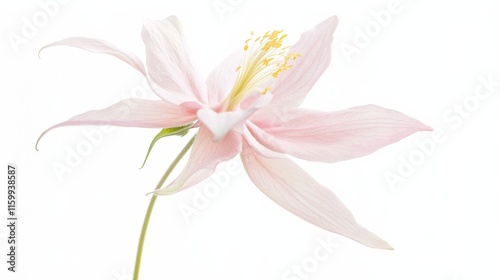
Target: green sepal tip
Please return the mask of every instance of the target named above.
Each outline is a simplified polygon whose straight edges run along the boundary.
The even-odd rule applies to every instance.
[[[167,128],[162,129],[153,139],[149,147],[143,163],[141,167],[139,168],[141,169],[143,168],[146,162],[153,147],[158,140],[165,137],[172,136],[185,136],[188,132],[192,125],[192,123],[187,125],[177,127]]]

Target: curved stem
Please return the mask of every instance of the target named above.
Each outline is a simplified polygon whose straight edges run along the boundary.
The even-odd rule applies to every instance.
[[[138,280],[143,248],[146,235],[152,211],[154,207],[157,197],[157,195],[153,194],[150,201],[143,223],[142,229],[140,237],[136,256],[136,260],[134,269],[133,280]],[[156,190],[160,189],[170,174],[179,162],[184,156],[193,144],[196,135],[191,138],[191,139],[177,156],[166,171],[162,177],[159,181],[155,189]]]

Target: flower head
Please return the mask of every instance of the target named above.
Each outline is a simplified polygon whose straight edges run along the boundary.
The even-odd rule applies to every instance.
[[[181,26],[177,18],[172,16],[161,21],[151,20],[144,22],[142,36],[146,49],[146,68],[139,58],[101,40],[80,37],[64,39],[46,46],[66,45],[115,56],[132,66],[146,77],[152,89],[161,99],[156,101],[135,99],[137,106],[124,115],[119,109],[123,101],[104,109],[83,113],[51,127],[41,135],[56,127],[71,125],[97,125],[105,123],[113,125],[154,128],[168,128],[186,126],[199,129],[188,162],[180,175],[164,188],[154,191],[158,195],[167,195],[189,188],[210,176],[218,164],[240,154],[244,166],[250,178],[261,191],[275,202],[299,217],[326,230],[343,235],[368,246],[378,248],[391,248],[389,244],[358,224],[350,212],[334,193],[320,184],[286,156],[330,163],[366,155],[420,130],[431,130],[428,126],[399,112],[372,105],[361,106],[335,112],[324,112],[298,108],[315,83],[329,65],[331,53],[332,35],[337,25],[337,17],[329,18],[303,34],[296,44],[288,47],[284,42],[287,36],[283,31],[271,31],[256,37],[253,32],[242,48],[226,59],[212,71],[205,83],[200,77],[187,51]]]

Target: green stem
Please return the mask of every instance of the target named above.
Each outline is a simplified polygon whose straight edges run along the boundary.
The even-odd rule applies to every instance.
[[[144,244],[145,239],[150,219],[157,197],[157,195],[153,194],[150,201],[143,223],[142,229],[140,237],[136,256],[136,260],[134,270],[133,280],[138,280],[141,261]],[[175,167],[184,156],[191,147],[194,141],[196,135],[191,138],[191,139],[177,156],[166,171],[158,183],[155,189],[156,190],[160,189],[168,177]]]

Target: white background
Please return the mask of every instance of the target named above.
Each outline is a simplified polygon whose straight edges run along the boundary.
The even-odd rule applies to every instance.
[[[378,32],[374,28],[369,42],[362,46],[354,42],[357,32],[373,24],[374,14],[386,9],[390,0],[364,1],[212,1],[68,1],[59,4],[43,23],[43,7],[36,1],[2,2],[0,9],[1,29],[1,163],[16,163],[19,172],[18,191],[18,273],[6,272],[6,263],[0,264],[2,279],[131,279],[138,237],[149,198],[143,195],[152,189],[170,162],[189,138],[172,138],[158,143],[144,169],[138,169],[156,129],[118,128],[102,137],[71,171],[58,177],[53,167],[56,163],[65,164],[69,151],[89,142],[84,134],[100,128],[92,127],[61,128],[51,132],[41,141],[38,153],[33,146],[43,129],[81,112],[105,107],[119,100],[146,92],[142,78],[134,69],[116,59],[67,47],[48,49],[38,59],[37,52],[44,45],[69,36],[99,37],[143,58],[144,51],[140,35],[142,21],[147,18],[160,19],[173,14],[181,19],[194,58],[203,76],[229,53],[242,46],[250,31],[258,33],[271,29],[286,29],[290,45],[306,30],[332,15],[339,15],[340,23],[335,34],[331,65],[305,101],[303,107],[324,110],[336,110],[371,103],[401,111],[443,131],[445,139],[423,158],[419,158],[417,142],[432,139],[432,132],[420,132],[365,157],[336,164],[298,162],[320,182],[329,187],[349,206],[359,222],[388,241],[395,251],[375,250],[308,224],[277,206],[254,187],[244,172],[238,158],[233,163],[239,173],[230,176],[230,182],[187,219],[180,212],[181,207],[197,207],[193,203],[214,179],[209,179],[195,188],[170,197],[160,197],[153,215],[144,253],[141,279],[388,279],[433,280],[500,279],[500,208],[499,149],[500,86],[487,98],[474,103],[474,89],[481,85],[479,78],[491,75],[493,80],[500,81],[500,20],[495,1],[420,1],[400,0],[398,12]],[[419,161],[412,174],[391,188],[384,177],[389,171],[397,176],[401,160],[414,154]],[[327,239],[337,245],[324,261],[312,260],[321,243]],[[22,28],[35,17],[39,26],[17,46],[8,39],[22,34]],[[465,101],[470,102],[466,118],[448,112]],[[0,230],[0,252],[5,257],[7,232],[3,221]],[[361,48],[348,60],[341,47],[347,44]],[[230,3],[232,8],[221,14],[214,8],[213,3]],[[303,275],[289,273],[293,266],[303,266]],[[226,177],[228,165],[223,165],[215,174]],[[2,190],[1,211],[6,214],[5,194]],[[446,121],[442,114],[452,114],[456,121]],[[155,95],[149,92],[142,97],[154,99]]]

